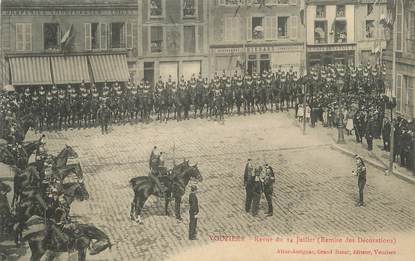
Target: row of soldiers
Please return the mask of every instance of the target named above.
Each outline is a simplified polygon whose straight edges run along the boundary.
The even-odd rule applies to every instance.
[[[97,112],[101,104],[106,104],[112,112],[114,122],[124,123],[129,121],[150,120],[150,116],[155,116],[159,120],[167,120],[171,117],[178,120],[189,119],[192,113],[194,117],[232,115],[236,109],[236,113],[250,113],[291,108],[302,91],[298,84],[299,77],[292,69],[288,72],[280,71],[273,73],[264,71],[261,75],[257,74],[243,76],[236,73],[232,76],[215,74],[211,80],[195,75],[186,82],[183,76],[177,84],[171,77],[165,82],[161,79],[154,84],[143,80],[135,85],[132,81],[125,84],[116,82],[112,83],[104,83],[104,86],[98,87],[93,84],[81,83],[79,87],[69,85],[64,88],[59,88],[55,86],[48,87],[26,88],[11,94],[11,101],[19,106],[21,111],[25,113],[32,113],[38,116],[38,130],[64,129],[70,127],[88,127],[97,125]]]

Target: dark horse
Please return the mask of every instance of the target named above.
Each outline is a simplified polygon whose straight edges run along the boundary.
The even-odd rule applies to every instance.
[[[142,223],[141,218],[141,212],[146,201],[150,195],[160,196],[164,193],[165,203],[165,214],[168,215],[168,208],[171,198],[174,197],[175,201],[175,212],[177,220],[181,220],[180,209],[181,200],[185,192],[185,189],[191,178],[195,178],[199,181],[203,180],[197,165],[190,166],[186,160],[184,162],[174,167],[169,175],[160,176],[159,181],[155,178],[151,176],[144,176],[136,177],[130,180],[130,185],[132,186],[134,193],[134,198],[131,207],[131,211],[130,213],[131,219],[134,219],[140,223]],[[163,184],[166,189],[162,194],[163,189],[159,183]]]
[[[40,240],[34,235],[29,235],[24,238],[29,241],[29,245],[31,250],[31,261],[41,260],[42,257],[48,249],[54,253],[61,252],[67,252],[78,251],[78,260],[82,261],[86,260],[86,252],[88,247],[90,250],[90,255],[95,255],[112,246],[109,237],[101,230],[91,224],[79,224],[73,223],[69,225],[71,227],[61,229],[51,221],[45,226],[44,237]],[[50,259],[54,259],[53,255]]]
[[[32,128],[36,127],[36,119],[34,115],[32,114],[27,114],[25,115],[17,118],[16,126],[16,130],[13,137],[15,141],[19,142],[23,142],[27,133],[30,128]],[[6,140],[10,143],[14,142],[13,141],[11,135],[10,130],[6,130],[8,131],[4,132],[1,138]]]
[[[19,153],[17,157],[12,151],[11,152],[7,146],[8,145],[0,145],[0,162],[4,163],[7,165],[11,166],[15,166],[20,169],[22,170],[26,168],[28,164],[29,159],[33,152],[39,148],[40,142],[44,135],[42,135],[42,137],[38,140],[31,142],[25,142],[23,145],[23,149],[22,153]]]

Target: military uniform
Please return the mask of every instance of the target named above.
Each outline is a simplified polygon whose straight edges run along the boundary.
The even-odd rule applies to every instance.
[[[273,197],[273,186],[275,182],[275,176],[272,167],[268,165],[266,165],[264,171],[264,176],[262,179],[265,197],[267,201],[268,206],[268,210],[267,214],[268,216],[272,216],[273,214],[272,195]]]
[[[244,185],[246,193],[245,204],[245,210],[246,212],[250,212],[252,203],[253,189],[254,174],[254,170],[250,159],[249,158],[247,163],[246,163],[244,175]]]
[[[198,215],[199,213],[199,206],[198,199],[196,195],[197,188],[194,184],[191,188],[191,192],[189,195],[189,240],[196,240],[197,232],[196,233]]]
[[[358,182],[359,198],[358,204],[359,206],[363,206],[364,202],[363,201],[363,192],[366,182],[366,169],[365,165],[363,161],[360,157],[357,156],[356,159],[356,170],[355,174],[358,178]]]
[[[108,135],[108,125],[110,124],[112,115],[112,111],[104,104],[102,104],[100,108],[97,112],[97,116],[100,122],[102,134],[107,133]]]

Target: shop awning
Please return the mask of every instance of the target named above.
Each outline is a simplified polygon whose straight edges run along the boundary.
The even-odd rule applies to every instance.
[[[52,69],[53,75],[53,79],[55,84],[74,84],[81,83],[83,79],[86,83],[91,81],[88,73],[87,56],[57,56],[55,57],[51,57]]]
[[[90,61],[93,75],[95,82],[106,82],[104,81],[113,82],[115,81],[126,82],[129,80],[129,74],[127,62],[126,55],[94,55],[89,57]]]
[[[17,85],[52,85],[52,77],[50,67],[50,61],[49,57],[12,57],[14,58],[9,58],[9,62],[11,71],[11,76],[12,84],[16,86]]]

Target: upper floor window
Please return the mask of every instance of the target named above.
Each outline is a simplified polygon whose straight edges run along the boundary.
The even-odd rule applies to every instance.
[[[372,3],[368,3],[367,6],[367,14],[368,16],[372,14],[374,10],[374,4]]]
[[[150,43],[151,53],[161,53],[163,49],[163,27],[159,26],[152,26],[150,30]]]
[[[281,38],[288,37],[288,17],[278,17],[278,37]]]
[[[44,47],[45,50],[59,49],[60,43],[59,45],[60,39],[60,29],[59,24],[55,23],[45,23],[43,27]]]
[[[365,37],[368,39],[373,39],[375,36],[375,21],[373,20],[366,20],[366,26]]]
[[[264,18],[262,17],[252,17],[252,29],[251,27],[252,35],[252,39],[256,40],[260,39],[264,39],[264,27],[263,22]]]
[[[415,53],[415,11],[411,11],[410,13],[409,11],[409,35],[410,33],[408,48],[409,46],[409,51],[413,51],[411,52]]]
[[[335,30],[334,41],[337,43],[346,43],[347,41],[347,25],[346,21],[335,21]]]
[[[327,43],[327,29],[328,31],[327,25],[327,21],[315,21],[314,34],[315,42],[316,44],[320,44]]]
[[[192,26],[184,26],[183,31],[184,39],[184,43],[183,47],[185,52],[190,53],[195,53],[196,51],[196,26]]]
[[[125,42],[125,30],[124,28],[125,24],[123,23],[111,23],[110,26],[110,47],[113,48],[124,48],[126,47]]]
[[[325,6],[317,6],[316,9],[316,17],[319,18],[325,18],[326,16],[326,10]]]
[[[245,2],[245,0],[219,0],[219,2],[218,2],[220,6],[236,6],[243,5]]]
[[[162,16],[163,14],[163,5],[162,1],[164,0],[150,0],[150,16],[155,17]]]
[[[345,17],[345,11],[346,13],[345,6],[346,5],[337,5],[336,8],[336,17]]]
[[[197,0],[183,0],[183,17],[195,17],[197,14]]]
[[[19,51],[31,51],[32,49],[32,24],[28,23],[17,23],[16,26],[16,50]]]
[[[95,50],[96,49],[100,49],[100,44],[99,23],[85,23],[85,49],[87,50],[91,50],[91,49]]]

